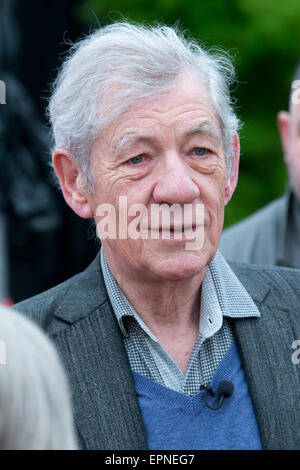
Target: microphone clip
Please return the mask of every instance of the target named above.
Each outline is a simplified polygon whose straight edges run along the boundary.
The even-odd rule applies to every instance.
[[[234,384],[230,381],[225,380],[225,381],[220,382],[219,386],[218,386],[219,402],[217,407],[213,407],[209,405],[207,401],[207,397],[208,393],[213,397],[215,397],[215,393],[213,391],[211,387],[209,387],[201,386],[200,390],[205,390],[204,400],[207,407],[212,410],[215,411],[220,409],[223,403],[224,399],[229,397],[233,394],[234,388]]]

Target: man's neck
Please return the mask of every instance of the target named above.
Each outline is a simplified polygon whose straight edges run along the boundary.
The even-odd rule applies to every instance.
[[[183,372],[185,372],[187,367],[189,358],[198,335],[199,328],[201,293],[201,285],[205,273],[201,272],[191,279],[177,280],[161,280],[152,281],[148,278],[146,283],[142,273],[127,272],[122,270],[118,264],[117,270],[115,266],[107,260],[110,269],[119,286],[126,297],[135,310],[160,343],[167,351]]]

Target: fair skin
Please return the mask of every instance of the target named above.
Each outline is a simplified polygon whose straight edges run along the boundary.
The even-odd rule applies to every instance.
[[[108,127],[102,138],[95,142],[92,154],[92,172],[95,189],[94,194],[89,194],[81,184],[82,176],[70,153],[58,148],[53,155],[53,163],[66,201],[77,214],[85,218],[96,217],[98,204],[109,203],[117,208],[119,195],[127,196],[128,204],[141,203],[150,209],[151,204],[191,204],[193,208],[198,204],[204,204],[204,244],[200,250],[186,251],[184,240],[167,239],[104,239],[102,244],[106,258],[113,275],[126,296],[138,313],[182,371],[186,371],[190,355],[198,335],[201,287],[207,264],[212,260],[216,253],[223,225],[224,207],[229,201],[237,184],[239,153],[239,140],[237,134],[233,134],[233,147],[235,158],[235,171],[229,178],[226,173],[225,158],[219,123],[207,90],[200,80],[184,74],[173,89],[158,99],[150,102],[140,101],[129,109]],[[127,134],[136,136],[124,145],[116,145]]]
[[[300,104],[291,104],[290,112],[282,111],[278,113],[277,120],[284,154],[285,162],[287,166],[290,177],[291,184],[298,201],[300,201]]]

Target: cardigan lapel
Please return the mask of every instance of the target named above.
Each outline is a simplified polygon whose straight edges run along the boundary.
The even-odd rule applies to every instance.
[[[232,319],[232,323],[258,422],[262,443],[264,449],[300,449],[300,366],[292,363],[292,342],[300,337],[299,307],[294,293],[287,282],[276,273],[272,274],[272,287],[267,273],[255,271],[255,277],[249,275],[249,270],[234,270],[257,305],[261,314],[261,318]],[[270,286],[265,290],[266,296],[257,295],[263,286]]]
[[[57,312],[56,316],[71,324],[52,337],[63,359],[71,387],[75,421],[82,444],[85,449],[108,449],[112,450],[129,449],[134,450],[147,448],[147,444],[141,415],[137,399],[132,375],[119,327],[106,293],[99,264],[98,256],[89,268],[69,290],[63,303]],[[89,305],[83,303],[88,297]]]

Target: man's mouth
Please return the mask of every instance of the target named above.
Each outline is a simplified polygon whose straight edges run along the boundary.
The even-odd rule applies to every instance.
[[[157,234],[159,239],[161,238],[166,239],[172,239],[185,240],[186,236],[187,235],[191,236],[191,234],[195,234],[195,237],[198,230],[202,227],[195,224],[192,225],[184,226],[185,225],[175,226],[167,226],[153,227],[149,227],[149,231],[152,233]]]
[[[173,232],[182,232],[186,230],[195,230],[197,229],[197,225],[196,224],[182,225],[182,224],[177,226],[173,225],[159,226],[158,228],[154,227],[152,227],[152,230],[165,231],[169,230]]]

